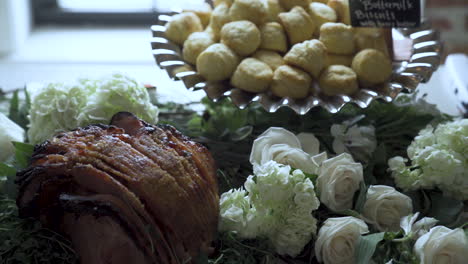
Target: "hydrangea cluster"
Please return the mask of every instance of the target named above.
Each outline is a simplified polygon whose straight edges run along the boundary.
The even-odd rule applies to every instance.
[[[30,122],[30,128],[28,132],[28,138],[31,143],[38,143],[44,141],[52,135],[61,131],[73,129],[80,126],[84,126],[95,123],[108,123],[113,115],[120,111],[126,111],[131,112],[146,121],[152,123],[156,123],[158,119],[158,108],[151,104],[149,95],[145,87],[138,84],[135,80],[120,74],[115,74],[107,78],[98,80],[90,80],[86,79],[80,80],[75,85],[68,85],[61,83],[49,84],[42,89],[33,97],[29,114]]]
[[[277,253],[284,255],[297,256],[317,232],[317,221],[311,213],[318,208],[320,203],[315,193],[313,182],[299,169],[292,171],[290,166],[280,164],[274,161],[270,161],[262,165],[254,166],[254,175],[249,176],[245,183],[245,189],[232,190],[221,195],[220,206],[221,214],[220,227],[221,231],[235,231],[242,238],[265,237],[271,242]]]
[[[468,118],[442,124],[435,129],[430,125],[421,131],[408,148],[407,151],[408,156],[411,161],[411,165],[405,165],[408,160],[401,157],[395,157],[389,160],[388,164],[397,185],[406,190],[413,190],[422,188],[429,189],[436,187],[440,189],[447,195],[460,200],[468,200],[468,170],[464,169],[468,167]]]

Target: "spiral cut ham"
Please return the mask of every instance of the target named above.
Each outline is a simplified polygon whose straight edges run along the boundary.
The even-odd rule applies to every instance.
[[[216,232],[219,212],[219,201],[215,163],[206,147],[192,141],[170,126],[164,125],[152,126],[140,120],[130,113],[122,112],[113,116],[110,126],[93,125],[60,134],[36,147],[29,167],[16,175],[20,191],[17,201],[21,216],[39,218],[47,226],[65,234],[70,238],[82,263],[192,263],[199,254],[208,252]]]

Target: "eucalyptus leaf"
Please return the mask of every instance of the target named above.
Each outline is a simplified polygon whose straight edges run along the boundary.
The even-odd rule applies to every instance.
[[[356,264],[369,264],[375,251],[378,243],[383,240],[385,233],[383,232],[379,232],[381,233],[376,233],[364,236],[360,236],[356,250]]]

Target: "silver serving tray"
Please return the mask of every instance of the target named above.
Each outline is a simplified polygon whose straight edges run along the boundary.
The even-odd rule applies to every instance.
[[[242,109],[254,102],[260,103],[268,112],[275,112],[281,107],[287,107],[291,108],[300,115],[306,114],[309,110],[315,107],[322,107],[331,113],[336,113],[344,106],[350,102],[362,108],[366,108],[374,99],[380,99],[390,102],[401,92],[413,92],[419,84],[429,81],[433,73],[438,67],[441,61],[442,45],[439,32],[433,29],[428,21],[423,22],[419,28],[392,28],[392,35],[394,47],[394,57],[406,57],[402,60],[393,62],[393,73],[389,81],[380,85],[367,89],[363,88],[357,93],[352,96],[326,96],[322,94],[312,94],[304,99],[278,98],[267,92],[258,94],[249,93],[232,86],[228,81],[218,82],[209,82],[196,72],[195,67],[183,61],[181,47],[166,39],[164,25],[170,20],[171,16],[180,12],[173,12],[167,15],[160,15],[157,24],[151,27],[153,35],[151,43],[154,57],[158,66],[166,71],[171,78],[176,81],[182,81],[188,90],[198,90],[203,89],[211,100],[216,101],[224,97],[230,97],[235,105]]]

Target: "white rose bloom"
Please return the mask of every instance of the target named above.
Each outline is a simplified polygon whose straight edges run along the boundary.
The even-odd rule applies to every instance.
[[[11,141],[24,142],[25,132],[22,128],[12,121],[4,114],[0,113],[0,162],[5,162],[13,156],[15,152],[15,148]]]
[[[397,191],[393,187],[382,185],[371,185],[368,190],[363,208],[363,215],[367,222],[375,226],[379,231],[398,231],[400,228],[400,222],[401,218],[412,213],[413,210],[412,201],[409,197]]]
[[[375,129],[372,125],[368,126],[360,126],[354,125],[350,127],[346,120],[343,124],[335,124],[331,126],[330,132],[334,138],[332,146],[335,153],[338,154],[344,153],[344,152],[352,154],[356,159],[363,162],[367,162],[376,148],[377,144],[375,133]]]
[[[341,217],[337,218],[330,218],[326,220],[321,228],[320,228],[317,239],[315,243],[315,252],[317,259],[320,263],[331,264],[337,263],[344,264],[351,264],[355,263],[355,250],[358,240],[361,235],[369,232],[368,228],[364,221],[354,217]]]
[[[336,212],[351,209],[354,195],[356,191],[360,189],[360,184],[363,180],[363,169],[361,164],[355,162],[350,154],[344,153],[343,154],[327,160],[323,162],[317,181],[317,185],[320,201],[326,205],[330,209]]]
[[[418,212],[413,215],[409,215],[402,218],[401,218],[400,222],[400,226],[404,231],[405,235],[409,235],[416,239],[429,231],[429,229],[436,225],[438,221],[437,219],[429,217],[425,217],[416,222],[416,221],[420,214],[419,212]]]
[[[303,133],[299,134],[299,138],[291,132],[285,129],[276,127],[271,127],[263,133],[254,141],[250,157],[251,164],[256,165],[262,165],[272,160],[285,165],[289,165],[294,168],[302,170],[303,172],[317,174],[320,163],[326,158],[326,154],[324,153],[319,154],[319,141],[311,133]]]
[[[421,264],[458,264],[467,263],[468,257],[468,241],[463,230],[458,228],[453,230],[443,226],[437,226],[432,228],[429,232],[420,237],[415,243],[414,250],[419,259]]]

